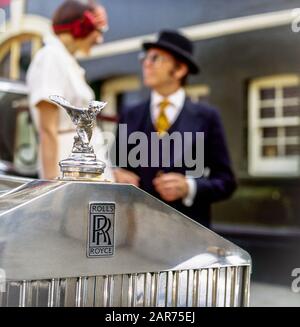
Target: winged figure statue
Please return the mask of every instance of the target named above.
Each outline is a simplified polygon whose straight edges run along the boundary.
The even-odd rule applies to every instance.
[[[72,153],[94,153],[92,146],[89,145],[92,135],[93,129],[95,125],[97,116],[107,104],[106,102],[96,101],[90,101],[87,108],[80,108],[72,105],[64,98],[60,96],[56,95],[50,95],[50,100],[59,106],[65,109],[76,127],[77,136],[74,137],[74,142],[73,146]]]

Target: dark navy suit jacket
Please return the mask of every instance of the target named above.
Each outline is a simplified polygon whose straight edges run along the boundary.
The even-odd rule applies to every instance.
[[[170,134],[175,131],[180,133],[193,132],[194,137],[197,132],[204,132],[204,166],[210,170],[209,176],[196,178],[197,192],[192,206],[189,207],[184,205],[181,200],[167,203],[205,226],[209,226],[210,220],[210,207],[211,203],[228,198],[236,188],[236,184],[233,172],[231,168],[230,158],[226,144],[224,132],[219,114],[217,110],[205,104],[195,103],[188,98],[186,98],[183,108],[176,120],[171,127],[168,132]],[[155,131],[151,118],[150,109],[150,99],[148,101],[133,107],[123,108],[120,115],[119,124],[127,124],[127,135],[124,135],[125,132],[118,128],[116,145],[117,153],[116,162],[120,167],[119,162],[118,149],[123,150],[125,147],[121,143],[125,142],[130,134],[137,131],[142,131],[146,133],[150,142],[150,134]],[[140,187],[151,194],[161,199],[159,195],[155,190],[152,183],[153,179],[159,171],[170,172],[176,172],[184,174],[188,170],[193,169],[184,165],[184,159],[182,167],[174,167],[174,154],[172,151],[171,158],[171,167],[163,167],[160,161],[160,167],[133,167],[127,162],[128,167],[122,167],[137,174],[140,178]],[[195,158],[196,151],[195,136],[190,144]],[[127,154],[137,145],[127,144]],[[147,151],[148,155],[151,155],[150,144],[147,148],[143,148],[142,151]],[[164,151],[161,147],[158,156]]]

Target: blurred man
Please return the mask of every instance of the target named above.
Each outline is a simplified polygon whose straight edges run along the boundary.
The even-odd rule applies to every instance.
[[[227,198],[232,194],[236,186],[219,114],[217,110],[207,105],[192,102],[187,98],[183,88],[188,74],[196,74],[199,70],[198,66],[193,57],[193,45],[187,38],[176,31],[161,31],[157,42],[143,44],[144,54],[142,61],[143,77],[144,83],[151,91],[151,98],[147,101],[131,108],[123,108],[119,124],[127,124],[126,131],[119,125],[117,142],[117,154],[124,149],[118,140],[127,140],[131,133],[141,131],[147,135],[148,145],[144,146],[140,155],[155,156],[160,158],[158,165],[134,165],[128,160],[125,167],[121,168],[120,157],[117,157],[117,163],[120,168],[115,169],[115,177],[118,182],[129,183],[141,188],[169,204],[183,213],[204,225],[209,226],[210,220],[210,203]],[[197,132],[204,132],[204,162],[206,176],[188,176],[186,172],[191,171],[183,157],[189,150],[195,157],[201,152],[197,144]],[[175,132],[183,138],[187,132],[193,135],[189,143],[183,142],[182,149],[165,147],[164,139]],[[153,143],[151,143],[153,132],[162,141],[158,151],[153,151]],[[170,150],[170,165],[166,166],[161,158]],[[131,157],[130,152],[133,148],[133,144],[128,144],[127,153]],[[183,162],[180,167],[177,162]]]

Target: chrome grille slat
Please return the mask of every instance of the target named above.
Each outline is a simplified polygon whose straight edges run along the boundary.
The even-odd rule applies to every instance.
[[[127,275],[122,275],[122,281],[121,286],[122,284],[121,297],[121,306],[129,306],[129,281],[130,275],[125,274]]]
[[[158,274],[156,273],[151,273],[151,286],[150,301],[150,305],[154,307],[157,306],[158,295],[157,288],[157,284]]]
[[[145,302],[146,296],[147,296],[145,287],[146,283],[145,281],[146,277],[146,275],[144,274],[139,274],[137,275],[136,288],[136,301],[135,306],[140,307],[145,306]]]
[[[63,283],[64,299],[63,304],[64,302],[64,306],[69,307],[75,307],[76,303],[76,289],[77,279],[75,278],[67,278],[69,279],[64,279]]]
[[[177,270],[176,272],[172,272],[172,291],[173,289],[172,296],[172,306],[176,307],[178,303],[178,289],[179,277],[179,273]]]
[[[213,270],[212,268],[212,306],[215,307],[217,306],[218,296],[219,273],[219,269],[214,268]]]
[[[172,305],[172,272],[166,272],[166,289],[167,287],[166,291],[165,306],[167,307],[171,307]]]
[[[210,277],[211,278],[212,278],[211,269],[207,269],[209,270],[206,270],[206,302],[205,306],[207,307],[211,307],[212,305],[212,285]]]
[[[198,270],[194,271],[193,280],[193,300],[192,305],[193,307],[197,307],[199,302],[199,297],[200,293],[199,291],[200,285],[199,280],[200,282],[200,272],[201,271]]]
[[[151,286],[150,282],[151,278],[151,274],[149,273],[145,273],[144,276],[144,305],[145,307],[149,307],[151,303],[150,295],[151,291]]]
[[[230,305],[231,307],[235,307],[236,303],[236,288],[237,274],[236,267],[232,267],[231,270],[231,300]]]
[[[103,294],[103,305],[104,307],[108,307],[109,305],[110,292],[109,287],[109,278],[108,276],[104,276],[103,283],[103,289],[104,287]]]
[[[135,307],[136,305],[136,301],[137,293],[136,295],[137,287],[137,274],[132,274],[131,285],[132,290],[131,291],[132,296],[131,297],[131,301],[130,306]]]
[[[193,286],[194,274],[194,270],[188,270],[187,273],[188,277],[187,286],[186,301],[186,305],[187,307],[191,307],[193,304]]]
[[[120,275],[117,275],[113,276],[113,281],[112,290],[111,288],[112,294],[111,305],[114,307],[120,307],[122,302],[122,276]]]
[[[104,277],[102,276],[98,277],[96,277],[95,294],[95,298],[94,302],[95,306],[99,307],[103,307],[104,305]]]
[[[229,306],[228,299],[228,286],[229,282],[228,277],[228,268],[224,268],[225,272],[224,270],[225,278],[225,283],[224,298],[224,307],[228,307]]]
[[[38,281],[32,281],[31,284],[31,289],[32,295],[31,302],[31,306],[36,307],[38,306]]]
[[[250,271],[250,267],[245,267],[243,271],[243,293],[243,299],[242,306],[249,306],[250,300],[250,276],[251,272]]]
[[[8,289],[7,306],[10,307],[19,306],[20,304],[21,282],[11,282],[9,285]]]
[[[223,307],[226,306],[226,268],[222,268],[219,270],[218,277],[218,296],[217,305],[219,308],[219,306]]]
[[[208,300],[207,287],[207,272],[205,269],[201,269],[199,272],[199,302],[198,306],[201,307],[206,307],[207,305]]]
[[[52,279],[50,283],[49,284],[49,291],[48,306],[51,307],[56,307],[60,306],[60,295],[61,291],[60,284],[60,279]]]
[[[158,295],[157,300],[158,301],[157,304],[158,307],[164,307],[166,303],[167,289],[167,273],[165,272],[160,272],[158,276],[158,284],[157,291]]]
[[[188,279],[187,272],[189,271],[181,271],[183,272],[179,272],[177,290],[178,298],[178,302],[177,306],[182,307],[182,306],[186,306],[187,286]]]

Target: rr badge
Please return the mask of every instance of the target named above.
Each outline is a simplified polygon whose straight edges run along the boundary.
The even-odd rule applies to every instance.
[[[87,257],[103,257],[112,256],[114,253],[114,231],[115,209],[115,203],[109,203],[89,202],[89,215],[88,236]]]

